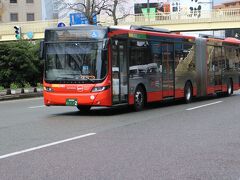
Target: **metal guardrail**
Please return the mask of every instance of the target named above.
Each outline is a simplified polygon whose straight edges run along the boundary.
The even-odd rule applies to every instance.
[[[120,21],[119,20],[119,25],[140,25],[153,26],[160,25],[158,26],[165,25],[172,25],[177,26],[183,24],[192,23],[206,23],[229,22],[240,22],[240,8],[235,9],[224,9],[208,11],[196,11],[192,13],[183,12],[179,13],[165,13],[143,14],[136,14],[130,15]],[[63,19],[61,20],[35,21],[27,22],[2,23],[0,23],[0,41],[15,40],[14,32],[14,28],[12,28],[16,25],[21,26],[23,34],[30,32],[34,32],[34,39],[38,39],[43,38],[43,34],[45,29],[49,27],[57,27],[58,22],[63,22],[67,25],[69,25],[69,19]],[[98,17],[100,24],[105,25],[113,25],[113,21],[110,17],[102,15]],[[223,24],[222,28],[224,29],[227,27]],[[240,28],[240,24],[235,28]],[[27,38],[25,34],[23,38]]]

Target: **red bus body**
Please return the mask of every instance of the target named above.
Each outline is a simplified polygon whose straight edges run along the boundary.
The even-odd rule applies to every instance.
[[[162,32],[157,32],[149,30],[106,28],[99,42],[106,40],[104,64],[102,59],[97,55],[102,49],[92,52],[90,47],[86,45],[89,40],[84,40],[84,46],[79,45],[79,49],[83,48],[84,53],[80,52],[77,47],[83,40],[76,33],[81,27],[70,27],[61,29],[61,32],[68,31],[74,28],[75,38],[71,34],[67,39],[63,33],[58,33],[59,29],[54,29],[46,30],[45,41],[45,60],[44,93],[44,103],[48,106],[62,106],[69,105],[76,106],[80,109],[85,107],[100,106],[112,106],[124,104],[134,105],[137,110],[142,109],[144,104],[148,102],[161,101],[167,99],[177,99],[184,98],[189,103],[193,97],[205,96],[216,93],[232,94],[234,90],[239,90],[240,78],[239,72],[240,66],[240,41],[235,39],[198,38]],[[92,66],[85,66],[85,71],[92,68],[95,69],[92,74],[82,75],[83,71],[81,64],[83,63],[85,56],[91,57]],[[66,63],[73,59],[79,68],[79,75],[74,71],[65,71]],[[90,37],[95,38],[99,34],[94,32],[94,27],[87,26],[82,29],[87,32],[89,27],[92,33]],[[60,47],[53,50],[57,45],[53,43],[64,43],[64,48]],[[66,75],[67,79],[63,79],[66,72],[74,72],[74,76]],[[57,55],[58,51],[65,48],[66,54]],[[54,61],[55,65],[51,65],[50,61]],[[53,34],[56,38],[50,39]],[[106,69],[102,68],[106,63]],[[101,72],[97,70],[101,66]],[[48,35],[47,31],[52,31]],[[70,46],[66,43],[71,42]],[[93,57],[98,58],[96,61]]]

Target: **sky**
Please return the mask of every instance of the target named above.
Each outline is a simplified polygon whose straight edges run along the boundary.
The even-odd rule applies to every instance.
[[[212,0],[214,1],[214,5],[216,5],[227,2],[231,1],[235,1],[233,0]]]

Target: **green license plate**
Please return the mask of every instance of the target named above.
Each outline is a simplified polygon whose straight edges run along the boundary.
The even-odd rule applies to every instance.
[[[66,99],[66,106],[77,106],[78,104],[77,99]]]

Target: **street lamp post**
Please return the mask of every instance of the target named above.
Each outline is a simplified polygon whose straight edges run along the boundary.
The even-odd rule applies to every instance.
[[[211,17],[213,18],[215,15],[214,13],[214,16],[213,15],[213,11],[215,13],[214,10],[214,0],[211,1],[211,7],[212,5],[211,9],[212,7],[212,14],[211,12],[212,16]],[[215,36],[214,31],[213,29],[213,38]]]

